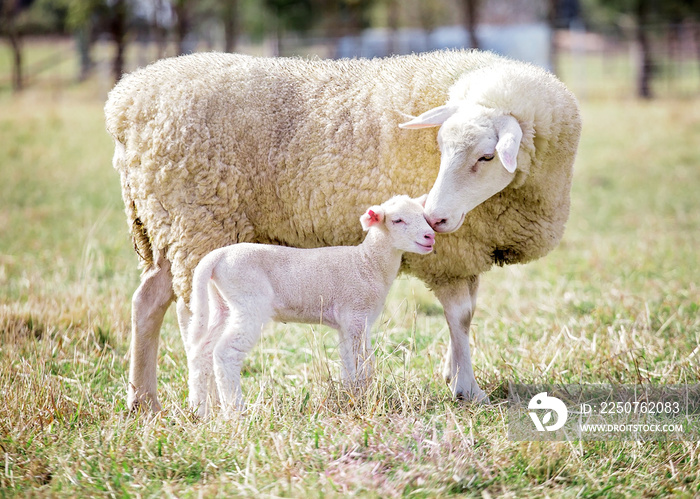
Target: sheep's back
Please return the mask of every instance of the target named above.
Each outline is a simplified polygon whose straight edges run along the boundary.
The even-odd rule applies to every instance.
[[[229,54],[199,54],[164,60],[126,76],[113,90],[105,108],[108,131],[126,149],[122,159],[115,158],[115,167],[121,174],[124,199],[133,231],[138,217],[154,247],[165,252],[171,262],[176,295],[188,298],[193,267],[209,250],[236,242],[261,242],[303,247],[358,244],[363,237],[358,219],[368,205],[381,203],[397,193],[417,196],[430,190],[440,165],[435,130],[399,130],[398,123],[446,101],[448,89],[463,73],[501,63],[503,59],[487,53],[456,51],[375,60],[309,61],[298,59],[265,59]],[[547,252],[556,236],[554,228],[536,229],[508,240],[509,226],[499,228],[497,218],[503,206],[487,200],[456,234],[439,238],[436,257],[407,257],[405,269],[432,283],[486,271],[502,254],[507,263],[529,260]],[[543,195],[519,189],[502,194],[513,199]],[[569,194],[567,183],[552,187],[559,202]],[[570,171],[570,161],[561,167]]]

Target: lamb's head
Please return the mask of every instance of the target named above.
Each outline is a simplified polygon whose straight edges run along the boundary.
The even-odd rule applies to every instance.
[[[424,195],[414,200],[405,194],[393,197],[379,206],[371,206],[360,218],[362,226],[365,231],[373,229],[386,231],[391,239],[392,246],[401,251],[411,252],[421,254],[427,254],[432,252],[435,239],[435,233],[425,218],[424,207],[427,195]]]
[[[439,127],[438,142],[441,153],[441,161],[438,176],[428,196],[425,207],[426,216],[432,227],[439,232],[453,232],[459,228],[468,212],[504,188],[514,179],[517,166],[517,158],[523,133],[518,121],[511,115],[472,103],[458,102],[434,108],[399,126],[408,129]]]

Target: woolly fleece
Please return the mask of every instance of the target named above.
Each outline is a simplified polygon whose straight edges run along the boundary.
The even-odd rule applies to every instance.
[[[438,173],[440,157],[436,139],[437,129],[401,130],[397,124],[448,101],[466,100],[513,115],[524,129],[516,177],[508,187],[468,213],[460,230],[437,237],[436,252],[428,256],[406,254],[401,268],[434,288],[487,271],[494,264],[524,263],[547,254],[561,240],[568,215],[572,170],[582,125],[576,99],[555,76],[537,67],[478,51],[441,51],[424,54],[367,60],[312,60],[256,57],[216,53],[196,54],[163,60],[125,76],[111,92],[105,107],[107,127],[116,143],[114,165],[121,178],[123,198],[136,249],[146,269],[154,265],[156,252],[163,252],[170,261],[175,295],[189,300],[192,273],[199,260],[211,250],[237,242],[270,243],[301,247],[360,244],[364,236],[356,221],[366,207],[400,193],[416,197],[429,191]]]

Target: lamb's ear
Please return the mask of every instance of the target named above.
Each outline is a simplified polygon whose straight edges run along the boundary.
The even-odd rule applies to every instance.
[[[511,115],[501,117],[498,127],[498,141],[496,147],[500,161],[509,173],[514,173],[517,167],[517,158],[523,133],[518,121]]]
[[[384,211],[382,207],[378,206],[373,206],[366,211],[360,218],[361,223],[364,231],[368,231],[371,226],[381,223],[384,219]]]
[[[428,194],[425,194],[417,198],[415,198],[415,201],[419,203],[423,208],[425,208],[425,204],[428,196]]]
[[[399,127],[403,129],[415,129],[440,126],[450,117],[457,112],[458,107],[454,105],[444,105],[429,110],[414,118],[407,122],[399,124]]]

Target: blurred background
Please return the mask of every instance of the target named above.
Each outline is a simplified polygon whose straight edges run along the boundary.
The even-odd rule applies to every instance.
[[[574,497],[700,497],[700,445],[696,442],[588,442],[534,445],[508,440],[503,405],[509,382],[538,383],[682,384],[700,382],[700,0],[0,0],[0,433],[0,497],[313,497],[317,496],[424,497]],[[453,401],[439,373],[449,335],[441,306],[417,279],[401,278],[391,292],[376,333],[377,383],[365,402],[341,402],[337,388],[337,336],[317,326],[278,325],[266,334],[244,368],[244,389],[254,408],[247,420],[198,425],[187,414],[187,362],[173,306],[162,327],[158,368],[159,394],[167,413],[161,418],[133,418],[125,403],[130,350],[130,296],[139,283],[137,260],[130,241],[117,173],[110,165],[115,144],[105,130],[103,104],[119,75],[161,58],[196,51],[233,51],[256,55],[337,58],[414,52],[445,47],[478,47],[539,64],[554,71],[579,98],[584,124],[574,174],[569,223],[562,243],[548,257],[523,265],[495,268],[482,278],[471,339],[476,378],[497,404],[465,407]]]
[[[296,56],[328,58],[385,56],[447,48],[473,47],[492,51],[546,67],[564,79],[580,99],[603,97],[688,97],[700,94],[700,0],[0,0],[0,93],[20,92],[32,86],[57,90],[89,81],[97,85],[99,94],[106,94],[120,75],[160,58],[199,51],[213,50],[272,56]]]

